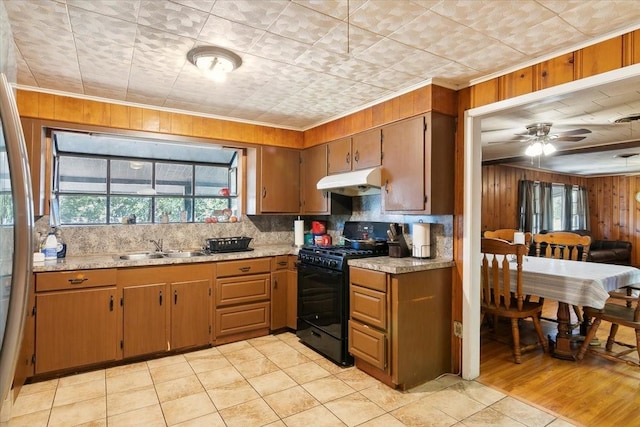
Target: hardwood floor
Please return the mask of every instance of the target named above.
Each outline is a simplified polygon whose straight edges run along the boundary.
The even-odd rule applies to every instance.
[[[509,324],[499,323],[495,337],[483,329],[481,344],[481,364],[479,382],[498,389],[508,394],[556,413],[586,426],[640,426],[640,368],[619,362],[615,362],[587,353],[582,361],[576,362],[557,359],[543,353],[541,347],[523,355],[521,364],[515,364],[508,339],[510,335]],[[531,321],[522,323],[520,329],[524,341],[535,341],[535,333]],[[621,327],[616,338],[624,342],[635,343],[635,336],[631,329]],[[597,334],[603,347],[609,332],[610,324],[602,322]],[[557,302],[545,301],[544,317],[555,317]],[[545,335],[555,336],[557,323],[542,320]],[[638,360],[637,351],[629,355],[630,359]]]

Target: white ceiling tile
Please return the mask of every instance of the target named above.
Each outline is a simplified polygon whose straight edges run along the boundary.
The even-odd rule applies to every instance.
[[[346,19],[348,14],[354,11],[368,0],[291,0],[294,2],[306,7],[341,20]]]
[[[310,45],[267,32],[261,37],[251,49],[250,53],[257,56],[285,63],[295,63],[296,59],[310,48]]]
[[[553,17],[554,13],[534,0],[502,1],[492,1],[488,0],[468,1],[462,1],[444,1],[432,7],[431,11],[446,17],[485,34],[498,40],[525,32],[530,28]],[[500,17],[499,25],[496,25],[496,16]]]
[[[210,12],[216,0],[170,0],[174,2],[181,4],[188,7],[196,9],[201,10],[208,13]]]
[[[260,30],[249,26],[231,21],[211,15],[207,19],[205,24],[202,30],[198,36],[198,41],[213,45],[243,52],[248,51],[260,38],[264,34],[264,30]]]
[[[339,54],[315,47],[310,49],[309,49],[301,55],[295,60],[295,64],[300,67],[307,69],[325,73],[330,73],[332,69],[338,64],[349,60],[350,56],[343,54]]]
[[[262,0],[258,1],[252,0],[241,0],[233,1],[223,0],[215,3],[211,11],[212,14],[236,22],[257,28],[265,30],[276,20],[288,3],[288,1],[276,0]]]
[[[563,19],[571,25],[577,28],[586,35],[593,36],[611,31],[631,21],[640,22],[640,8],[635,1],[622,0],[620,1],[602,1],[598,2],[592,1],[582,2],[563,14]]]
[[[186,53],[195,45],[192,39],[142,26],[138,26],[138,31],[136,36],[134,60],[139,59],[147,58],[155,64],[156,68],[169,68],[173,70],[182,67],[186,61]]]
[[[140,7],[140,0],[114,1],[105,1],[69,0],[65,3],[70,6],[83,9],[102,15],[115,18],[126,21],[136,23]]]
[[[473,66],[475,69],[489,73],[497,69],[506,68],[509,64],[523,62],[526,57],[520,52],[500,42],[493,42],[487,45],[478,46],[477,50],[460,57],[457,62],[470,67]]]
[[[348,58],[350,59],[337,63],[330,71],[331,75],[348,79],[355,81],[362,81],[372,75],[379,73],[385,69],[385,67],[358,60],[354,58]]]
[[[70,23],[65,4],[52,0],[21,0],[17,1],[2,1],[12,26],[12,32],[14,35],[22,33],[26,33],[33,28],[41,28],[50,32],[56,32],[61,30],[67,32],[71,31]]]
[[[391,69],[387,69],[367,79],[363,80],[364,83],[379,87],[393,91],[400,91],[405,88],[419,84],[424,79],[418,77]]]
[[[416,76],[420,76],[426,79],[434,76],[436,70],[450,63],[450,60],[444,58],[421,50],[415,50],[414,52],[408,55],[396,62],[389,65],[392,69]]]
[[[340,21],[327,15],[322,14],[306,8],[294,3],[290,3],[282,12],[278,18],[268,29],[268,31],[279,35],[305,43],[313,44],[319,40],[324,36],[334,27],[338,25]]]
[[[384,38],[359,54],[353,54],[357,59],[389,67],[396,63],[401,61],[407,57],[423,51],[388,38]]]
[[[364,29],[386,36],[396,31],[416,18],[426,11],[424,7],[408,1],[384,0],[369,0],[364,4],[353,12],[350,19],[351,23]]]
[[[142,0],[138,17],[138,24],[175,34],[195,39],[200,32],[207,18],[207,13],[202,11],[167,1]]]
[[[376,34],[345,22],[341,22],[333,28],[313,46],[318,47],[341,54],[357,55],[384,38],[380,35]]]
[[[133,46],[135,40],[137,25],[134,23],[111,17],[102,15],[82,9],[73,7],[69,7],[69,13],[73,34],[81,36],[104,40],[125,46]]]
[[[587,39],[583,33],[575,28],[566,24],[561,18],[554,16],[553,18],[543,21],[538,24],[531,27],[524,33],[520,33],[501,38],[502,42],[527,55],[540,55],[551,51],[560,49],[568,44],[577,44]],[[545,43],[540,43],[542,39]]]

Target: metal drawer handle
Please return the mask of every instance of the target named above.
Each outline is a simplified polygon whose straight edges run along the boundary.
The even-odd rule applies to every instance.
[[[247,266],[248,267],[240,267],[239,270],[243,272],[247,272],[250,271],[251,267]]]
[[[284,266],[285,266],[289,263],[286,261],[281,261],[277,263],[279,264],[277,265]]]
[[[82,284],[84,282],[88,280],[88,278],[81,276],[79,276],[75,278],[68,279],[69,283],[74,285],[78,284]]]

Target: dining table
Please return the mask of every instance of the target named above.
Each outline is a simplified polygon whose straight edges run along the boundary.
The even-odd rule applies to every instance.
[[[571,341],[574,337],[570,323],[570,306],[586,306],[598,309],[603,308],[609,296],[609,292],[622,288],[640,285],[640,269],[630,266],[538,257],[524,256],[522,266],[523,293],[530,295],[552,299],[558,302],[557,316],[558,330],[555,341],[551,340],[552,355],[558,358],[570,360],[575,360],[575,352],[571,347]],[[510,261],[511,283],[515,283],[516,263]]]

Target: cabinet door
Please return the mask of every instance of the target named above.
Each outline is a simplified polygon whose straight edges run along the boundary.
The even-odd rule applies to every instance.
[[[210,291],[211,285],[209,280],[196,280],[176,283],[171,283],[171,347],[174,349],[207,345],[210,341],[210,316],[212,304],[210,298]]]
[[[331,174],[351,171],[352,167],[351,138],[344,138],[339,140],[333,141],[328,144],[328,173]]]
[[[382,370],[387,369],[387,343],[386,334],[370,328],[356,321],[350,320],[348,326],[348,352],[354,356],[361,359]]]
[[[329,199],[327,191],[318,190],[316,186],[318,181],[327,175],[328,171],[327,166],[327,145],[323,144],[304,150],[302,153],[303,202],[302,209],[304,213],[315,214],[327,214],[329,211]]]
[[[123,357],[127,358],[145,354],[150,354],[165,351],[169,348],[167,333],[167,309],[170,297],[167,293],[167,285],[163,283],[140,286],[124,287],[123,292]]]
[[[287,271],[288,278],[287,287],[287,327],[293,330],[297,330],[297,291],[298,287],[297,282],[298,278],[297,269],[294,268]]]
[[[287,300],[288,278],[288,274],[287,270],[282,270],[271,273],[271,313],[270,326],[272,330],[275,330],[286,327],[287,321]]]
[[[425,147],[424,143],[425,133],[425,126],[424,117],[420,116],[388,126],[383,128],[382,184],[383,206],[385,211],[423,211],[425,206]]]
[[[352,169],[356,170],[369,168],[381,165],[381,129],[375,129],[354,135],[352,142],[353,162]]]
[[[115,308],[116,288],[105,288],[74,291],[65,291],[36,295],[36,360],[35,373],[37,374],[116,360],[119,347],[117,341],[117,313]]]
[[[262,185],[260,194],[261,202],[261,212],[288,213],[300,213],[300,154],[298,150],[276,147],[262,147],[261,168],[261,179]]]

